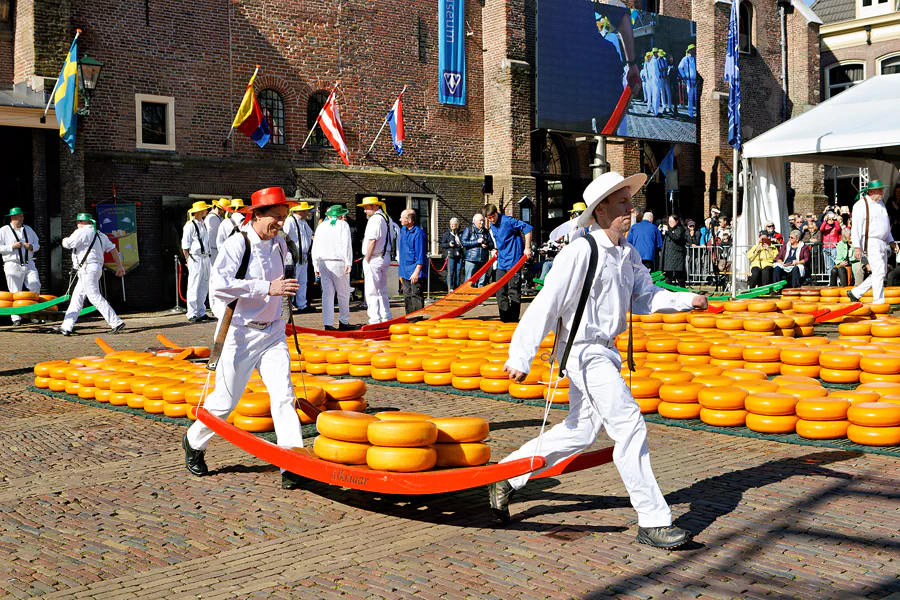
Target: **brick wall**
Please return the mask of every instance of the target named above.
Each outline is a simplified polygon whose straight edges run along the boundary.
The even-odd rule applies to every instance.
[[[0,32],[0,84],[9,84],[13,83],[14,75],[14,35],[10,32]]]
[[[821,91],[823,100],[827,96],[825,71],[831,66],[839,62],[857,60],[865,63],[865,74],[867,78],[878,74],[878,61],[886,56],[900,52],[900,39],[898,39],[847,48],[834,49],[822,48],[821,53],[821,67],[822,71],[821,82]]]

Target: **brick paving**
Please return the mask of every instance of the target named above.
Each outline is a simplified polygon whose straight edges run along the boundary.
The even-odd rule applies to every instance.
[[[697,533],[695,543],[668,553],[633,543],[637,520],[613,466],[532,482],[513,504],[514,519],[506,528],[492,521],[483,488],[436,496],[396,497],[352,491],[311,482],[301,491],[281,491],[277,470],[216,438],[207,456],[214,475],[201,479],[189,476],[182,466],[181,427],[27,392],[35,361],[99,353],[92,339],[100,334],[115,347],[139,349],[158,345],[154,336],[159,330],[178,342],[200,344],[212,337],[213,325],[186,325],[184,317],[160,313],[127,317],[127,334],[107,337],[105,323],[90,320],[71,339],[45,333],[40,327],[0,328],[4,353],[0,361],[0,595],[12,597],[89,598],[552,598],[900,598],[900,497],[897,493],[897,458],[803,447],[649,424],[654,469],[679,524]],[[492,420],[491,446],[498,458],[537,433],[542,409],[485,399],[373,386],[367,395],[370,405],[426,411],[438,415],[480,415]],[[297,321],[315,327],[319,316],[306,314]],[[563,414],[553,410],[551,420],[556,423]],[[490,305],[478,313],[495,314]]]

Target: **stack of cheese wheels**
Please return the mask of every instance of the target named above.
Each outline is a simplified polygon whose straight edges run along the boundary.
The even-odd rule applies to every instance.
[[[545,381],[551,383],[543,391],[543,396],[545,400],[549,400],[552,404],[568,404],[570,383],[568,377],[560,378],[560,374],[558,365],[554,365],[552,369],[548,368],[544,368],[541,376],[541,381]]]
[[[657,411],[661,401],[659,393],[663,384],[661,380],[657,378],[646,376],[625,376],[625,382],[630,388],[632,395],[638,404],[642,413],[652,413]]]
[[[889,382],[893,383],[900,382],[900,350],[895,353],[888,353],[876,346],[869,346],[865,352],[861,347],[857,347],[860,354],[859,366],[861,370],[859,381],[864,384],[876,382]],[[877,325],[873,324],[871,328],[875,329]]]
[[[538,399],[543,398],[544,389],[546,389],[546,384],[541,382],[546,380],[542,378],[545,372],[543,365],[539,359],[535,359],[532,363],[530,369],[523,382],[519,383],[511,382],[509,388],[508,392],[512,397],[522,399]]]
[[[373,470],[400,472],[418,472],[433,468],[437,460],[437,451],[431,446],[437,441],[438,430],[430,415],[419,413],[398,411],[375,414],[377,420],[368,424],[367,439],[371,445],[366,452],[366,464]]]
[[[292,381],[296,397],[304,399],[321,410],[326,410],[326,394],[321,384],[335,380],[329,379],[320,381],[307,375],[292,375]],[[307,415],[302,410],[298,408],[297,413],[302,424],[310,424],[315,422],[315,418]]]
[[[316,348],[306,348],[303,352],[304,368],[306,372],[315,375],[323,375],[327,374],[328,362],[327,357],[329,353],[339,349],[335,346],[326,347],[320,346]]]
[[[664,383],[658,390],[658,401],[656,411],[663,417],[675,419],[695,419],[700,416],[701,408],[698,402],[698,396],[705,388],[704,384],[687,381]],[[643,413],[645,406],[649,409],[653,399],[644,398],[638,401]]]
[[[320,435],[316,437],[313,449],[316,455],[323,460],[348,465],[366,465],[366,458],[370,445],[368,441],[368,428],[370,424],[378,420],[375,416],[357,412],[332,410],[319,413],[316,423],[317,429]]]
[[[762,345],[742,346],[741,355],[744,361],[743,368],[762,372],[768,375],[776,375],[781,373],[781,347],[769,344]]]
[[[780,371],[782,375],[792,375],[816,378],[818,377],[820,368],[819,364],[820,350],[805,346],[792,346],[782,348],[780,354],[781,366]]]
[[[404,352],[398,350],[396,351],[387,351],[381,352],[373,356],[370,361],[371,369],[371,376],[374,380],[383,381],[387,381],[396,380],[399,369],[396,366],[396,361],[398,357],[404,356]]]
[[[819,358],[819,377],[822,381],[830,383],[856,383],[860,381],[860,364],[861,356],[859,352],[847,351],[838,346],[830,346],[822,349]],[[839,328],[845,325],[841,324]]]
[[[274,430],[274,422],[271,416],[269,393],[256,392],[243,394],[235,408],[234,426],[238,428],[250,432],[266,432]]]
[[[327,410],[362,412],[368,407],[364,396],[367,390],[366,382],[354,379],[334,379],[330,381],[318,382],[324,392],[326,401],[325,406]]]
[[[799,400],[795,408],[796,415],[799,419],[796,424],[796,433],[803,438],[812,439],[835,439],[846,438],[849,422],[846,418],[850,403],[847,399],[839,397],[807,397]]]
[[[746,419],[746,426],[753,431],[764,433],[793,433],[798,419],[795,413],[795,407],[798,401],[797,397],[788,393],[770,392],[760,392],[747,395],[744,399],[744,405],[747,412]]]
[[[461,354],[459,358],[451,363],[451,373],[453,377],[451,380],[451,384],[454,388],[462,390],[479,390],[482,377],[480,372],[481,366],[490,362],[485,357],[487,353],[480,353],[476,354]],[[480,330],[478,332],[485,333]]]
[[[856,444],[875,446],[900,446],[900,401],[896,404],[892,401],[880,401],[878,402],[864,402],[850,406],[847,413],[847,418],[851,424],[847,430],[847,437]]]
[[[437,439],[433,447],[436,453],[436,467],[467,467],[485,465],[489,460],[491,455],[489,446],[484,441],[489,435],[489,425],[484,419],[473,417],[447,417],[429,419],[437,427]]]
[[[479,389],[484,392],[502,394],[508,393],[511,382],[507,373],[503,371],[506,362],[492,361],[484,363],[480,366],[479,370],[481,377],[479,384]]]
[[[397,369],[396,380],[401,383],[423,383],[425,375],[422,365],[424,359],[428,358],[427,354],[419,352],[411,352],[395,358],[395,365]]]
[[[699,416],[704,423],[711,425],[729,427],[745,425],[748,413],[744,406],[744,400],[748,395],[748,391],[740,387],[734,386],[712,386],[701,389],[698,396],[698,401],[701,408]]]

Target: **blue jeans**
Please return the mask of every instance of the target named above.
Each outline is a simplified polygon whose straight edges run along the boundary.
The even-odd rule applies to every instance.
[[[448,293],[452,291],[460,285],[460,276],[462,267],[463,259],[459,258],[448,258],[447,273],[447,283]]]
[[[542,281],[546,276],[550,270],[553,264],[553,260],[547,260],[542,263],[541,268],[541,272],[539,277]]]
[[[465,270],[464,277],[467,282],[479,269],[484,266],[485,262],[479,262],[465,261]],[[485,280],[485,275],[481,275],[483,276],[477,281],[473,283],[472,287],[483,287]]]
[[[836,248],[823,247],[822,249],[825,265],[825,272],[830,273],[835,264],[836,252]]]

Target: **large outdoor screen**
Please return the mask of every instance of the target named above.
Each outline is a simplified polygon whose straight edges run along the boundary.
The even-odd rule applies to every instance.
[[[699,89],[696,64],[696,28],[694,22],[589,0],[539,0],[537,15],[537,127],[552,130],[680,142],[696,142]]]

